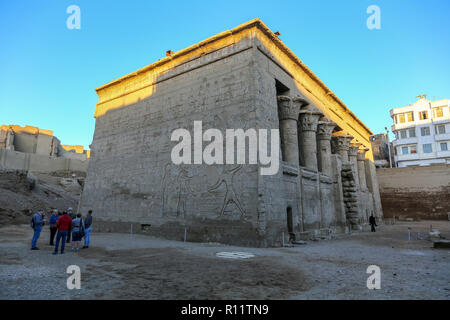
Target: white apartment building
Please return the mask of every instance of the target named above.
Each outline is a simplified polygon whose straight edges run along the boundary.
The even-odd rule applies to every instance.
[[[431,101],[427,100],[425,95],[420,95],[418,100],[413,105],[391,109],[390,114],[394,123],[392,130],[396,138],[393,142],[394,153],[394,157],[397,167],[418,166],[424,166],[433,164],[444,163],[450,164],[450,99],[446,99],[435,101]]]

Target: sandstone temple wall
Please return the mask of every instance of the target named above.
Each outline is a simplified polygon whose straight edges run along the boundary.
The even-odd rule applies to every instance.
[[[168,236],[183,236],[184,227],[197,226],[189,231],[189,237],[195,237],[196,232],[202,233],[198,237],[205,240],[226,241],[239,237],[239,241],[257,245],[259,240],[254,237],[254,229],[257,223],[255,195],[257,191],[258,169],[256,165],[245,165],[241,167],[234,165],[172,165],[170,154],[177,142],[170,141],[171,131],[182,127],[193,133],[193,122],[199,120],[203,121],[203,131],[213,127],[224,131],[228,128],[253,128],[256,124],[255,107],[253,103],[254,91],[251,69],[251,51],[245,49],[247,43],[241,43],[233,47],[215,53],[217,61],[209,64],[210,56],[202,58],[204,66],[157,84],[151,97],[130,106],[113,110],[97,118],[91,160],[88,171],[89,179],[82,197],[82,209],[93,208],[98,218],[111,222],[111,228],[122,228],[116,222],[126,221],[152,225],[152,231],[157,229]],[[227,194],[236,195],[238,204],[227,204],[223,209]],[[222,183],[214,190],[208,189],[223,179]],[[129,230],[131,225],[127,224],[123,227]],[[245,240],[245,234],[249,234],[249,240]],[[174,68],[173,73],[181,71]]]
[[[206,40],[131,74],[98,88],[99,100],[95,110],[96,123],[91,156],[80,208],[84,212],[90,209],[95,211],[98,230],[146,233],[181,240],[187,235],[187,241],[213,241],[251,246],[280,245],[284,233],[285,239],[307,237],[323,232],[343,232],[349,228],[357,229],[367,222],[368,213],[382,218],[381,205],[376,204],[377,181],[371,166],[370,131],[298,61],[293,61],[288,50],[281,45],[258,19]],[[170,140],[171,132],[182,127],[192,133],[194,121],[203,121],[203,131],[210,129],[279,129],[281,138],[280,167],[276,175],[260,175],[261,165],[242,165],[172,164],[170,151],[178,143]]]

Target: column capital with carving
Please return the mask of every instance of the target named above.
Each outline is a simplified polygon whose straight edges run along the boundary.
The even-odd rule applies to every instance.
[[[361,145],[360,143],[351,143],[349,146],[349,156],[357,157],[358,152]]]
[[[298,121],[298,116],[300,111],[300,107],[298,103],[294,103],[292,98],[289,96],[278,96],[277,98],[278,104],[279,116],[280,120],[286,120],[291,119],[297,121]]]
[[[298,106],[299,110],[306,109],[311,104],[308,101],[303,98],[297,96],[292,98],[293,103]]]
[[[365,161],[365,156],[366,152],[370,149],[366,147],[365,147],[358,149],[357,160],[360,161]]]
[[[304,131],[312,131],[316,132],[317,130],[318,123],[319,118],[323,115],[322,113],[313,111],[305,110],[301,110],[300,113],[300,124],[303,132]]]
[[[331,139],[333,149],[337,151],[343,150],[344,151],[348,151],[349,149],[349,145],[351,141],[353,138],[353,136],[344,134],[339,134],[341,135],[336,135],[332,136],[332,141]]]
[[[337,125],[336,123],[327,121],[319,121],[318,124],[318,128],[317,133],[319,141],[320,140],[331,140],[333,130]]]

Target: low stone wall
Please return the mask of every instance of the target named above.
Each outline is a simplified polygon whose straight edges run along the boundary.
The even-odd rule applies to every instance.
[[[55,157],[36,154],[26,153],[4,149],[0,149],[0,167],[10,169],[23,170],[46,173],[58,171],[76,171],[87,172],[88,160],[85,161],[60,157]]]
[[[250,247],[279,247],[282,241],[281,236],[269,235],[269,241],[264,237],[258,235],[254,227],[249,223],[239,222],[223,219],[218,221],[195,219],[186,223],[182,223],[176,220],[168,221],[162,223],[148,224],[133,222],[109,221],[101,219],[97,219],[93,229],[96,232],[109,232],[120,233],[141,234],[180,241],[184,241],[185,234],[187,242],[217,242]],[[275,228],[270,230],[274,232]]]
[[[410,218],[447,220],[450,209],[450,165],[432,165],[434,166],[377,169],[377,173],[383,209],[385,218],[399,217]]]

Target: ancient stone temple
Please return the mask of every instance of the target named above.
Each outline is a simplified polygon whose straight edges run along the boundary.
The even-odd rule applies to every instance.
[[[372,213],[381,220],[382,212],[369,136],[371,132],[318,77],[313,74],[259,19],[255,19],[175,53],[168,51],[165,58],[96,89],[99,97],[95,112],[96,123],[88,172],[80,207],[81,212],[94,209],[98,230],[143,233],[189,241],[210,241],[251,246],[277,246],[284,240],[312,237],[316,235],[360,229]],[[174,164],[170,155],[178,142],[170,140],[172,133],[181,127],[193,133],[196,121],[202,121],[202,130],[217,129],[224,133],[226,129],[279,129],[279,169],[274,175],[262,175],[262,164],[208,164],[194,160],[194,164]]]

